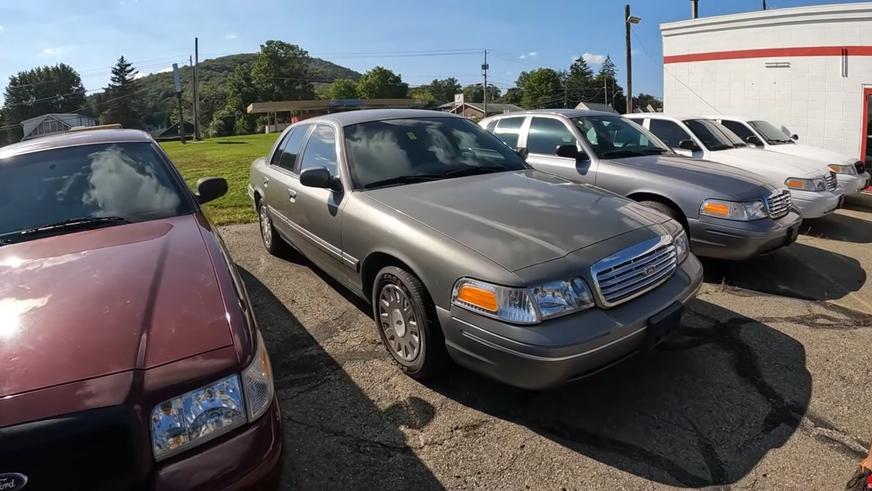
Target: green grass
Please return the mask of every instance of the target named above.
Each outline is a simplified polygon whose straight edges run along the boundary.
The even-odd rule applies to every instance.
[[[229,189],[226,195],[204,206],[211,219],[218,225],[253,222],[257,219],[246,191],[251,162],[258,157],[267,155],[278,134],[257,134],[250,135],[207,139],[201,142],[190,142],[183,146],[180,142],[166,142],[161,144],[181,172],[189,186],[193,187],[199,178],[213,176],[227,179]]]

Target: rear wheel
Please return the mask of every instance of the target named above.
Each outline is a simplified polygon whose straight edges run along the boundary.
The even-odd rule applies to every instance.
[[[436,318],[435,309],[422,283],[415,276],[400,268],[390,266],[384,268],[376,275],[372,295],[373,310],[377,329],[384,345],[403,372],[416,379],[430,379],[448,361],[441,329]]]
[[[285,249],[283,240],[278,234],[272,224],[271,219],[268,213],[267,205],[261,200],[258,207],[259,226],[262,239],[265,249],[272,255],[279,256]]]

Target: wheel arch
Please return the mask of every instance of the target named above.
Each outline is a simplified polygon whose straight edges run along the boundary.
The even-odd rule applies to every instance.
[[[667,197],[657,193],[648,191],[639,191],[628,194],[627,198],[631,199],[638,202],[647,201],[653,201],[661,203],[671,208],[681,220],[683,225],[687,230],[688,224],[687,217],[678,204],[673,200]]]

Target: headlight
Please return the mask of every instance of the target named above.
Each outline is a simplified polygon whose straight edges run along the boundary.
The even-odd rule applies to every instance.
[[[262,416],[271,405],[274,393],[271,367],[263,341],[258,332],[256,352],[253,361],[240,375],[232,375],[156,405],[151,414],[151,430],[154,458],[159,461],[192,447],[202,444]]]
[[[785,184],[789,189],[818,192],[826,191],[826,181],[822,178],[814,178],[810,179],[798,178],[789,178],[785,180]]]
[[[837,174],[852,175],[858,175],[857,169],[854,164],[844,164],[846,165],[838,164],[831,164],[827,167],[831,170]]]
[[[151,426],[152,440],[155,459],[159,461],[192,446],[199,445],[246,423],[246,414],[238,375],[232,375],[218,381],[161,403],[154,408],[151,415]]]
[[[683,229],[676,234],[673,238],[673,244],[675,248],[677,259],[677,264],[681,264],[688,256],[689,250],[689,242],[686,234]]]
[[[583,279],[577,278],[548,282],[528,288],[514,288],[499,286],[476,280],[464,278],[456,282],[452,295],[452,303],[468,310],[490,317],[517,324],[534,324],[546,319],[589,308],[595,305],[589,289]]]
[[[749,221],[768,217],[763,201],[737,202],[713,199],[709,199],[702,202],[700,209],[700,214],[720,218],[743,221]]]

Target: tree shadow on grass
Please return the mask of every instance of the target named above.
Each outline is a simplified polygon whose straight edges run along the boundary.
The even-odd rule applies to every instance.
[[[713,304],[697,300],[688,305],[680,330],[658,348],[580,382],[549,391],[536,393],[514,389],[462,370],[432,387],[447,397],[494,416],[517,423],[599,462],[656,482],[672,486],[698,487],[712,485],[731,485],[750,472],[768,451],[784,444],[798,426],[808,407],[812,381],[805,365],[805,350],[799,342],[776,330]]]
[[[285,306],[291,299],[280,299],[263,283],[242,267],[238,265],[271,358],[284,427],[284,443],[282,489],[443,489],[437,479],[407,446],[400,426],[421,429],[435,417],[435,408],[422,399],[411,397],[382,410],[376,406]],[[383,357],[381,346],[374,346],[372,350],[365,350],[360,356]]]
[[[241,141],[216,141],[217,144],[224,145],[249,145],[250,143],[251,142]]]

